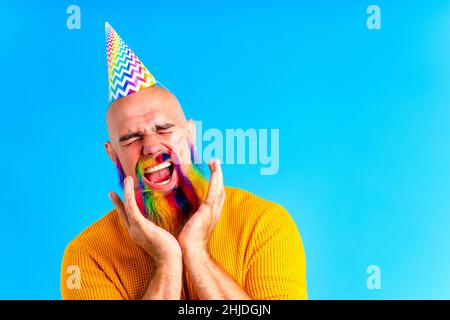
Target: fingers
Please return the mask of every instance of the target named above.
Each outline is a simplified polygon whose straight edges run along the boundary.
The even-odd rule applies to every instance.
[[[217,196],[218,186],[218,175],[216,171],[215,160],[211,160],[208,165],[210,169],[211,172],[210,181],[207,194],[204,203],[206,205],[212,209],[214,205]]]
[[[112,192],[108,194],[116,209],[121,219],[128,229],[131,225],[135,225],[141,223],[144,218],[140,212],[136,202],[134,190],[134,181],[130,176],[126,177],[124,182],[125,186],[124,191],[125,205],[120,198],[116,193]]]
[[[216,161],[215,164],[215,172],[217,173],[218,177],[218,182],[219,190],[217,194],[216,202],[216,206],[214,210],[215,214],[215,218],[216,222],[217,222],[221,215],[221,212],[224,204],[225,198],[225,192],[224,188],[223,175],[221,166],[220,161]]]
[[[219,220],[221,215],[225,200],[225,191],[223,191],[218,203],[217,208],[215,211],[214,223],[216,224]]]
[[[136,202],[134,188],[134,182],[133,177],[127,176],[124,181],[124,186],[125,186],[124,190],[125,204],[125,211],[127,215],[129,224],[136,224],[141,223],[144,218],[139,209]]]
[[[223,177],[222,170],[221,166],[220,161],[218,159],[214,161],[214,171],[217,176],[217,189],[215,201],[215,205],[214,210],[215,210],[219,207],[222,197],[223,199],[224,194],[224,190]]]
[[[214,162],[214,169],[217,176],[217,191],[215,199],[215,205],[213,209],[213,210],[217,210],[218,206],[219,206],[220,200],[223,194],[223,188],[224,190],[223,181],[223,177],[219,159]]]
[[[210,182],[208,192],[204,203],[213,211],[219,208],[223,205],[222,199],[224,198],[224,193],[223,176],[221,166],[219,160],[213,160],[209,162],[209,166],[211,173]]]
[[[127,228],[129,227],[129,223],[126,211],[123,203],[120,198],[116,193],[112,192],[111,192],[108,194],[115,207],[117,212],[118,212],[120,218]]]
[[[216,167],[215,170],[217,172],[219,179],[218,183],[220,188],[219,196],[219,200],[224,194],[224,188],[223,175],[220,160],[217,160],[215,164]]]

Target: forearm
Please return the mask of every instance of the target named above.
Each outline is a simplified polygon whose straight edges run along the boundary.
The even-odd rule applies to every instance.
[[[184,261],[187,272],[188,271],[194,287],[199,298],[203,300],[244,300],[251,299],[247,294],[214,260],[209,254],[208,252],[202,252],[190,257],[187,255]]]
[[[182,282],[182,270],[181,268],[173,270],[162,268],[158,268],[155,272],[150,282],[146,292],[141,300],[179,300],[180,298]]]

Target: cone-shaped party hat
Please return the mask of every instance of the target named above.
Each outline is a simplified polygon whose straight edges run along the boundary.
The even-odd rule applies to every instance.
[[[118,99],[152,86],[156,84],[156,80],[153,76],[141,62],[135,54],[131,50],[114,29],[106,22],[105,27],[107,54],[109,89],[109,101],[112,102]]]

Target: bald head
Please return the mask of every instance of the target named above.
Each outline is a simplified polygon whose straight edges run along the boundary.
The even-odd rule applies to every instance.
[[[108,131],[111,139],[122,124],[130,120],[155,118],[160,118],[166,116],[170,118],[179,125],[182,125],[186,123],[186,118],[182,109],[176,97],[166,89],[155,85],[114,101],[110,105],[107,111],[106,119]]]

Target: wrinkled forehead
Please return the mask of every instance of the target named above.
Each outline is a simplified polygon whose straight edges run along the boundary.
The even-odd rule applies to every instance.
[[[175,96],[166,90],[161,88],[148,88],[140,92],[134,93],[126,97],[114,101],[109,107],[107,113],[107,121],[108,131],[111,139],[116,136],[133,130],[143,130],[166,122],[170,122],[178,126],[184,125],[186,121],[183,111],[178,101]]]

